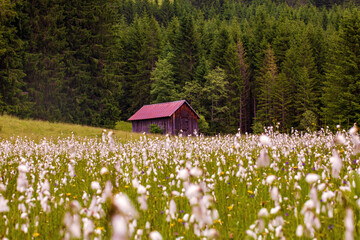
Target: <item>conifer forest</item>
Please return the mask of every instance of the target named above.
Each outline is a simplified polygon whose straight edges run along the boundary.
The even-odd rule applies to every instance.
[[[328,126],[333,130],[338,123],[348,129],[355,123],[360,124],[360,9],[358,1],[342,0],[106,0],[0,0],[0,112],[21,117],[113,128],[117,121],[126,120],[141,107],[146,104],[186,99],[208,124],[205,134],[220,133],[259,132],[265,126],[273,126],[286,133],[290,132],[292,128],[302,130],[315,130]]]

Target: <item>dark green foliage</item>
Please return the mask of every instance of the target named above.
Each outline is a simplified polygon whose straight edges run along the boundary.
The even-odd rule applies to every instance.
[[[360,62],[359,58],[360,20],[359,8],[356,1],[269,0],[259,1],[205,0],[165,0],[161,1],[139,0],[76,0],[72,1],[58,0],[13,1],[0,0],[0,113],[6,112],[23,117],[30,117],[53,121],[62,121],[114,128],[116,121],[126,120],[142,106],[150,103],[186,99],[197,112],[205,116],[210,125],[208,133],[226,133],[262,131],[263,126],[278,125],[281,132],[288,132],[292,127],[304,130],[314,121],[313,129],[327,125],[341,124],[347,126],[360,121]]]
[[[323,113],[324,121],[332,125],[339,124],[348,126],[355,122],[360,123],[360,101],[359,97],[360,91],[360,22],[360,13],[357,9],[352,12],[347,11],[340,30],[339,38],[335,39],[332,45],[332,52],[327,66],[326,79],[322,99],[324,104]]]
[[[25,75],[23,67],[22,57],[24,53],[24,40],[19,37],[20,27],[15,21],[22,16],[17,10],[22,7],[18,4],[3,0],[0,3],[0,79],[0,114],[7,112],[11,114],[15,114],[26,117],[29,105],[28,100],[28,93],[26,90],[26,84],[24,80]]]

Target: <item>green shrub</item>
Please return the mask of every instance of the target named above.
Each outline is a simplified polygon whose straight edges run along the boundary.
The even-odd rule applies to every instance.
[[[312,131],[316,130],[317,122],[317,117],[315,113],[310,110],[306,110],[302,115],[302,117],[300,121],[300,129],[303,130],[308,130]]]
[[[253,132],[254,134],[258,134],[263,133],[264,129],[262,123],[258,121],[259,122],[255,122],[252,127]]]
[[[161,128],[156,124],[150,124],[150,133],[155,134],[163,134],[163,129]]]
[[[209,128],[209,124],[208,123],[203,115],[200,115],[200,119],[198,120],[198,124],[199,132],[205,134],[207,133]]]

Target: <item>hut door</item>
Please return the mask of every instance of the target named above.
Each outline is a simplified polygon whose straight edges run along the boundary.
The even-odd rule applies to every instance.
[[[181,120],[181,129],[182,129],[184,134],[188,134],[189,126],[189,119],[186,117],[182,117]]]

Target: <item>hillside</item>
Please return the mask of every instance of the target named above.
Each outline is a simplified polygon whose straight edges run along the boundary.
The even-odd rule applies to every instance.
[[[5,115],[0,117],[0,139],[10,139],[17,136],[23,137],[27,137],[36,141],[38,141],[44,137],[49,138],[55,139],[59,137],[61,138],[70,137],[73,133],[75,137],[101,137],[104,128],[100,128],[78,125],[73,124],[57,123],[53,123],[45,121],[33,120],[22,120],[11,116]],[[131,132],[126,131],[114,130],[110,130],[114,132],[114,138],[122,142],[125,142],[131,140],[140,138],[140,134],[136,134]]]

